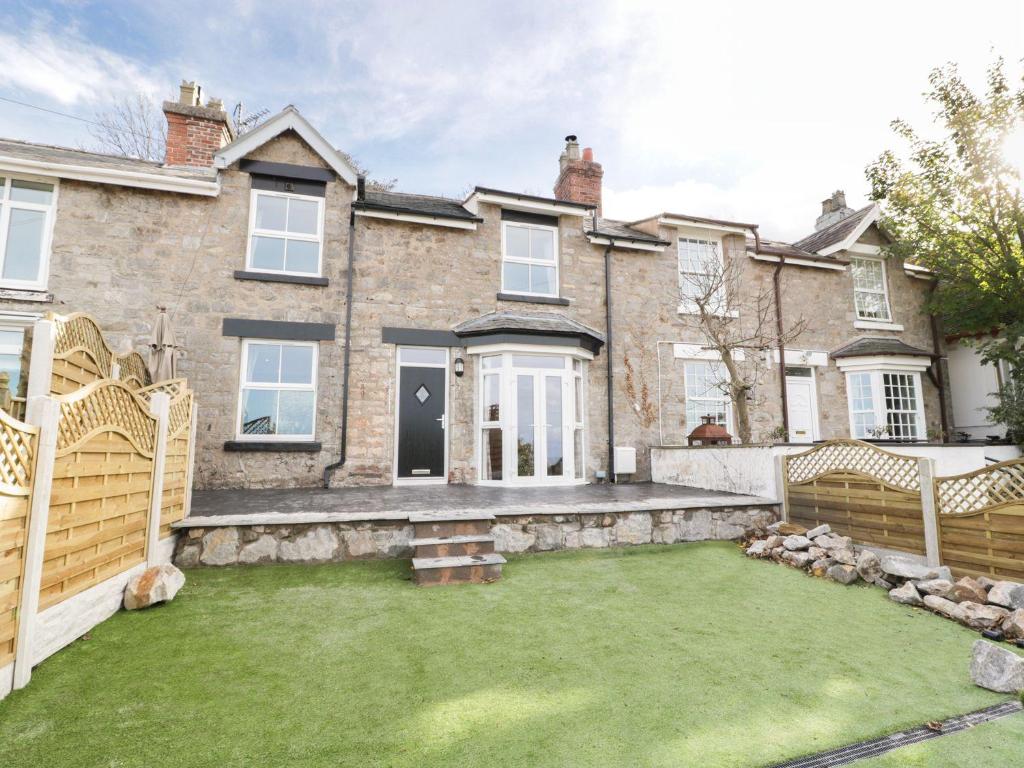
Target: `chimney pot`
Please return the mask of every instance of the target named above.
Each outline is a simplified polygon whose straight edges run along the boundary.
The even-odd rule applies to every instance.
[[[583,149],[583,158],[584,162],[593,162],[594,156],[593,149],[589,147]]]
[[[182,80],[180,87],[179,104],[186,106],[197,106],[201,104],[201,87],[197,85],[195,81]]]

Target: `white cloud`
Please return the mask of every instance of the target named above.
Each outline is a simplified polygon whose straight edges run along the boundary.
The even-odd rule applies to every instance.
[[[0,32],[0,87],[14,88],[44,97],[66,107],[108,101],[117,96],[140,93],[154,98],[174,84],[150,73],[148,68],[114,52],[81,39],[72,34],[53,34],[41,28],[22,33]]]

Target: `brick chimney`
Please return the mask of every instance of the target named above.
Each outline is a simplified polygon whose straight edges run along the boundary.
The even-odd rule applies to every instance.
[[[162,106],[167,122],[167,132],[165,164],[169,166],[213,167],[215,153],[236,137],[221,99],[211,99],[203,107],[201,87],[193,81],[181,81],[179,101],[165,101]]]
[[[559,159],[560,171],[554,190],[555,199],[595,205],[599,216],[601,215],[602,197],[602,183],[603,171],[602,166],[593,160],[593,149],[584,148],[581,158],[580,148],[575,135],[570,135],[566,137],[566,146]]]
[[[815,226],[815,230],[819,231],[845,218],[855,212],[846,205],[845,193],[841,190],[837,190],[831,196],[822,201],[822,214],[816,219]]]

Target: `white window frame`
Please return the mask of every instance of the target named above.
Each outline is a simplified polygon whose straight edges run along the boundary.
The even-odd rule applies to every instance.
[[[306,277],[321,277],[323,273],[323,241],[325,213],[325,198],[318,196],[258,189],[253,188],[250,194],[250,207],[245,266],[246,270],[265,274],[288,275]],[[257,204],[259,196],[275,197],[316,202],[318,207],[317,220],[318,234],[314,235],[256,228]],[[279,270],[255,267],[252,263],[253,240],[255,236],[286,240],[297,240],[317,243],[318,251],[317,268],[315,272],[301,272],[284,269]]]
[[[846,381],[850,434],[857,439],[868,439],[891,440],[901,442],[926,440],[927,424],[925,420],[924,395],[920,371],[895,368],[881,368],[869,370],[855,370],[846,372]],[[900,375],[909,376],[913,382],[916,407],[915,411],[896,411],[896,413],[915,413],[917,434],[912,437],[903,437],[887,434],[877,436],[869,434],[858,434],[854,417],[855,413],[868,413],[866,410],[854,411],[851,377],[857,375],[870,375],[872,402],[875,428],[888,426],[889,422],[885,398],[884,375]]]
[[[501,291],[508,294],[528,296],[538,296],[558,298],[560,294],[560,269],[559,228],[555,226],[513,221],[502,221],[501,234]],[[507,231],[509,227],[517,227],[542,230],[552,233],[553,243],[553,262],[540,259],[507,256]],[[554,290],[551,294],[531,291],[520,291],[509,289],[505,284],[505,271],[504,267],[506,262],[511,263],[523,264],[529,267],[538,266],[549,268],[554,267]]]
[[[26,210],[43,211],[47,213],[41,247],[39,271],[37,280],[26,281],[0,278],[0,287],[21,290],[47,290],[52,248],[53,233],[58,202],[59,179],[53,178],[10,173],[0,168],[0,176],[4,181],[0,188],[0,276],[6,260],[6,251],[11,208]],[[9,201],[11,185],[14,180],[46,184],[53,187],[51,202],[47,205]]]
[[[862,321],[883,324],[892,323],[892,314],[887,274],[886,263],[884,259],[857,255],[850,258],[851,276],[853,282],[855,315],[857,320]],[[856,271],[858,262],[872,263],[880,265],[882,286],[882,291],[858,289],[856,281]],[[857,301],[857,293],[869,293],[882,296],[885,313],[885,317],[869,317],[862,314]]]
[[[687,391],[687,367],[692,364],[704,365],[709,367],[719,366],[725,376],[729,376],[719,356],[712,358],[683,358],[683,416],[685,436],[689,435],[699,424],[690,425],[687,419],[687,413],[689,402],[691,398]],[[723,392],[721,397],[694,397],[694,402],[708,402],[715,403],[720,402],[724,403],[724,409],[726,416],[726,422],[724,426],[729,433],[733,433],[733,405],[731,399],[727,393]]]
[[[684,285],[694,285],[686,280],[686,275],[708,275],[706,271],[698,272],[688,269],[684,269],[683,254],[683,243],[700,243],[708,245],[716,254],[720,268],[724,270],[725,261],[724,244],[723,239],[705,234],[691,233],[684,233],[677,236],[677,282],[679,294],[679,312],[685,314],[697,314],[698,310],[695,301],[684,294]],[[714,314],[724,316],[736,316],[735,312],[728,312],[728,298],[725,294],[726,285],[721,285],[717,299],[718,306]]]
[[[235,423],[236,441],[263,442],[306,442],[315,440],[318,404],[318,371],[319,343],[274,339],[244,338],[242,342],[241,360]],[[244,404],[244,389],[313,391],[313,408],[312,431],[308,434],[297,435],[289,434],[246,434],[242,432],[242,416]],[[264,344],[282,346],[309,347],[313,349],[311,379],[311,384],[270,383],[256,382],[251,383],[246,380],[250,347],[255,344]]]

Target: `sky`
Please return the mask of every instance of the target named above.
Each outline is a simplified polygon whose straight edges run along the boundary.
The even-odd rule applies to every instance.
[[[888,124],[897,116],[927,130],[933,113],[923,98],[930,70],[952,60],[979,88],[995,55],[1003,55],[1017,72],[1024,52],[1024,2],[915,1],[803,2],[518,2],[409,0],[263,3],[252,0],[115,2],[8,0],[0,5],[0,96],[91,120],[115,100],[142,93],[155,103],[175,96],[182,78],[200,82],[206,94],[252,110],[295,105],[331,143],[355,156],[376,178],[396,178],[398,190],[460,197],[475,185],[550,195],[566,134],[577,134],[604,167],[604,214],[629,221],[663,211],[758,223],[765,237],[792,240],[810,232],[822,199],[841,188],[854,208],[868,201],[864,167],[884,149],[900,147]],[[90,146],[88,123],[0,101],[0,136],[77,147]]]

